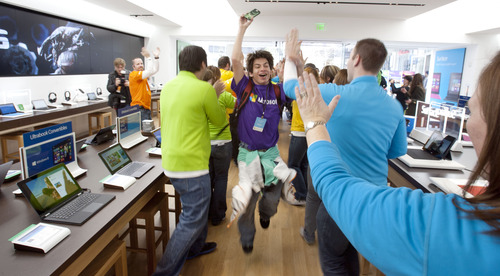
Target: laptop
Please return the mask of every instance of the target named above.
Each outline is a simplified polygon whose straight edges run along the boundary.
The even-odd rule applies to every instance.
[[[158,129],[153,130],[153,136],[155,139],[157,143],[156,142],[156,147],[161,148],[161,128],[156,128]]]
[[[154,167],[154,164],[141,162],[133,162],[130,157],[125,151],[121,144],[117,143],[110,147],[98,153],[99,156],[105,165],[112,175],[120,175],[131,176],[136,178],[140,178],[147,172]]]
[[[73,177],[64,163],[61,163],[46,170],[36,174],[22,181],[17,184],[24,195],[43,221],[77,225],[81,225],[89,219],[111,201],[116,197],[114,195],[104,194],[97,194],[84,191]]]
[[[44,99],[40,99],[36,100],[32,100],[32,105],[34,110],[37,111],[46,111],[55,110],[58,108],[50,107],[46,104],[46,103]]]
[[[423,168],[449,169],[454,170],[460,170],[466,167],[457,162],[451,160],[451,156],[450,151],[456,139],[449,135],[443,138],[441,133],[435,130],[422,148],[414,147],[408,147],[407,154],[397,158],[410,167]]]
[[[93,92],[89,92],[88,94],[87,92],[88,100],[91,101],[100,101],[104,99],[97,97],[97,95]]]
[[[115,124],[110,126],[106,127],[100,129],[96,135],[89,139],[85,142],[86,144],[97,145],[98,145],[111,140],[114,140],[115,137],[113,133],[113,129],[115,128]]]
[[[15,107],[13,103],[8,103],[4,104],[0,104],[0,115],[4,117],[14,118],[16,117],[28,115],[28,114],[22,112],[18,112]]]
[[[77,153],[81,151],[86,149],[86,145],[87,139],[83,139],[76,141],[75,150],[76,153],[77,151]]]
[[[124,149],[129,149],[138,144],[148,139],[147,137],[142,135],[141,130],[141,116],[140,112],[134,112],[117,118],[117,133],[118,141]]]
[[[0,165],[0,186],[2,185],[7,175],[7,174],[13,163],[13,161],[10,161]]]

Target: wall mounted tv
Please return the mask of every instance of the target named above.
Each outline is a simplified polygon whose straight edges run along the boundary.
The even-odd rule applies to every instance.
[[[128,34],[49,15],[5,4],[0,3],[0,77],[23,76],[34,76],[66,74],[105,74],[113,71],[113,60],[117,57],[123,58],[130,67],[132,59],[140,55],[141,49],[144,45],[144,38]]]

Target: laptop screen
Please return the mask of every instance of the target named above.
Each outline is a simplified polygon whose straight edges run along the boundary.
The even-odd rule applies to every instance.
[[[36,109],[46,109],[48,107],[43,99],[38,99],[40,100],[32,100],[33,108]]]
[[[122,117],[118,117],[118,129],[117,129],[120,141],[137,133],[141,133],[141,119],[140,112],[135,112]]]
[[[88,100],[96,100],[97,98],[96,94],[94,92],[90,92],[86,94],[88,95]]]
[[[32,206],[40,215],[64,202],[71,197],[81,191],[81,188],[71,174],[65,165],[62,163],[32,176],[18,183],[19,187]]]
[[[22,150],[25,157],[23,164],[23,168],[26,176],[30,176],[38,173],[60,163],[68,164],[76,161],[75,142],[74,132],[45,141],[23,148]]]
[[[118,143],[109,148],[102,151],[98,153],[99,156],[106,166],[109,171],[114,174],[122,168],[128,164],[132,162],[130,158],[121,145]]]
[[[17,111],[13,103],[9,103],[5,104],[0,104],[0,114],[4,115],[6,114],[17,113]]]

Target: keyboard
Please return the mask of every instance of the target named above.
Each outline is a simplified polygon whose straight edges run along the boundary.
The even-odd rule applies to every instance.
[[[425,151],[420,149],[408,149],[407,152],[408,155],[415,159],[434,160],[440,160],[440,159]]]
[[[65,219],[69,218],[77,212],[95,200],[99,195],[97,194],[88,193],[84,193],[79,196],[70,202],[68,203],[58,210],[50,215],[52,217],[61,219]]]
[[[131,176],[137,171],[144,167],[146,163],[140,162],[133,162],[118,171],[117,174]]]

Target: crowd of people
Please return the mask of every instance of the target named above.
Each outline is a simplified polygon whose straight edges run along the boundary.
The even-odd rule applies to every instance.
[[[385,45],[379,40],[370,38],[359,40],[350,54],[346,69],[327,64],[320,71],[313,63],[305,63],[297,29],[292,29],[286,36],[285,59],[275,63],[271,52],[259,49],[243,58],[242,45],[245,34],[253,21],[241,15],[231,57],[222,56],[216,66],[207,65],[207,53],[199,46],[187,46],[179,54],[179,75],[165,85],[160,96],[162,144],[162,165],[180,197],[183,209],[178,223],[154,275],[179,275],[186,260],[213,252],[217,247],[216,242],[207,242],[208,222],[215,226],[237,221],[242,252],[252,254],[256,231],[255,216],[258,203],[259,225],[266,230],[277,213],[280,198],[292,205],[305,206],[303,226],[296,230],[308,245],[318,243],[319,262],[324,275],[359,275],[358,252],[387,275],[491,275],[496,273],[500,259],[494,254],[499,248],[500,222],[498,180],[494,167],[499,155],[500,107],[500,54],[496,55],[480,77],[478,89],[468,103],[472,113],[466,125],[479,159],[467,186],[482,176],[490,183],[482,195],[466,199],[458,195],[430,194],[404,188],[395,189],[387,185],[388,160],[407,154],[406,115],[415,115],[416,101],[425,101],[424,77],[420,74],[405,76],[399,88],[391,78],[390,89],[380,71],[388,55]],[[115,70],[109,76],[110,105],[116,108],[139,103],[144,118],[150,118],[150,92],[146,79],[158,71],[159,49],[155,49],[150,67],[144,69],[142,58],[133,59],[133,72],[124,71],[125,63],[121,58],[114,61]],[[279,125],[285,106],[291,109],[291,129],[287,163],[281,158],[277,144],[279,137]],[[226,220],[228,175],[232,158],[238,167],[238,182],[231,191],[231,218]],[[150,53],[143,48],[142,55],[150,59]]]

